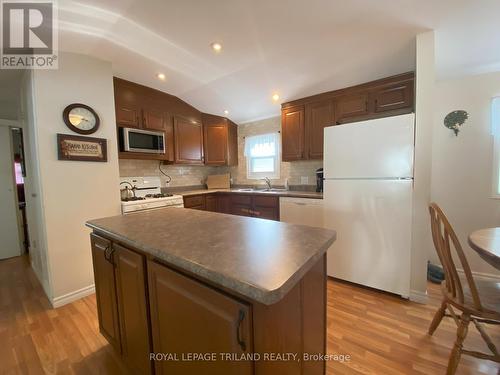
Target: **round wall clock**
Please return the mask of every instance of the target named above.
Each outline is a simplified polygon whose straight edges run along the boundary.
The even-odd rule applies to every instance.
[[[86,135],[94,133],[98,130],[100,121],[98,116],[94,110],[90,107],[86,105],[78,103],[68,105],[63,112],[63,119],[67,127],[73,131],[77,133]]]

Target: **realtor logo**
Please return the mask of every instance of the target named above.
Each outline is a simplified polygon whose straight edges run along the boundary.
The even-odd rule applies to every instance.
[[[55,16],[56,8],[53,1],[34,2],[30,2],[10,0],[3,0],[1,6],[2,12],[1,16],[2,24],[1,30],[2,34],[1,39],[2,45],[0,67],[3,69],[57,69],[57,38],[56,18]]]

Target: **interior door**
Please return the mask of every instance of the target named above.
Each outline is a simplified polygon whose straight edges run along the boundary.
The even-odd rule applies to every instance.
[[[339,236],[327,253],[328,275],[333,277],[405,296],[409,296],[410,278],[410,260],[412,209],[412,180],[325,180],[324,226],[338,231]]]
[[[0,248],[0,259],[10,258],[21,254],[21,243],[20,234],[18,226],[18,213],[16,188],[14,176],[14,167],[13,154],[11,142],[11,131],[9,127],[0,125],[0,218],[0,237],[2,241]]]
[[[197,353],[216,353],[216,360],[194,361],[190,362],[182,361],[159,361],[155,363],[156,374],[163,374],[190,375],[194,374],[217,375],[221,374],[248,375],[253,374],[253,361],[220,361],[220,353],[231,353],[238,356],[253,352],[251,307],[202,284],[154,262],[148,261],[149,290],[150,296],[152,329],[154,352],[159,353],[171,353],[182,359],[182,354]]]

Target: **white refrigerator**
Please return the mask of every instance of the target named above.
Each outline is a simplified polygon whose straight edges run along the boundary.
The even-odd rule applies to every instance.
[[[325,227],[337,230],[337,240],[328,251],[327,262],[328,275],[340,279],[401,295],[407,299],[410,291],[410,264],[414,143],[414,114],[398,116],[334,126],[325,128],[324,136],[324,219]]]

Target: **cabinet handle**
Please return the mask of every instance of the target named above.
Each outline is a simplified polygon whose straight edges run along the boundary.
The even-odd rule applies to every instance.
[[[239,314],[237,328],[237,341],[243,351],[246,351],[246,345],[245,341],[241,339],[240,334],[241,325],[245,317],[245,313],[243,309],[239,310]]]
[[[109,245],[105,247],[104,250],[104,257],[106,261],[110,262],[109,257],[108,251],[110,250],[110,246]]]

